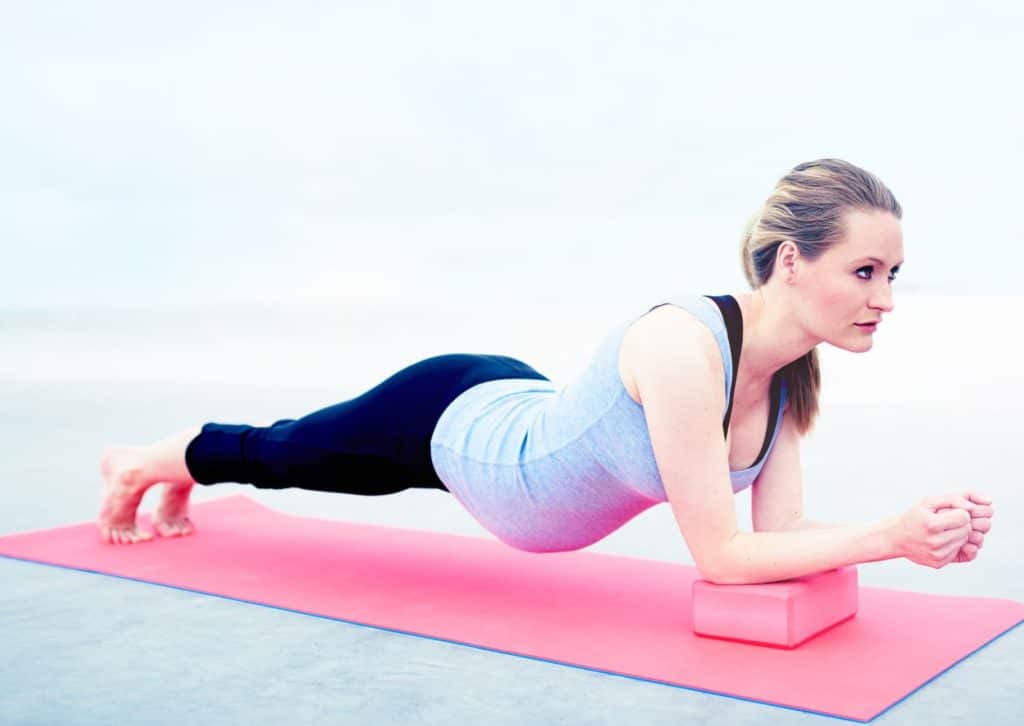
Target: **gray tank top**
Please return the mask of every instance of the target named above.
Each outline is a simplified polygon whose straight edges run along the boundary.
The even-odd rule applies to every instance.
[[[630,325],[658,304],[621,319],[602,340],[582,373],[562,387],[549,381],[526,379],[501,379],[484,382],[467,389],[444,409],[431,436],[431,458],[438,475],[455,498],[489,531],[510,546],[533,553],[576,550],[600,540],[646,509],[667,499],[654,456],[642,406],[629,397],[618,372],[619,344]],[[731,335],[738,358],[742,333],[738,308],[729,316],[707,295],[681,294],[663,302],[684,308],[709,327],[720,348],[725,373],[726,419],[731,411],[734,357]],[[761,453],[753,467],[729,472],[734,493],[752,485],[769,455],[781,424],[786,394],[785,381],[777,374],[774,385],[769,427]]]

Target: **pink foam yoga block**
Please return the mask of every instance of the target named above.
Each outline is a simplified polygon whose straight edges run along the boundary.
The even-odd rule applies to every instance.
[[[858,580],[856,567],[848,566],[818,574],[779,582],[753,585],[717,585],[705,580],[694,580],[692,587],[692,619],[694,631],[698,635],[763,644],[786,648],[793,648],[834,625],[855,616],[858,606]]]

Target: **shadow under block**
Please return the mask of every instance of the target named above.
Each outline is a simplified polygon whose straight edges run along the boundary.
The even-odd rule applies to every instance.
[[[856,566],[848,566],[813,575],[779,582],[749,585],[718,585],[705,580],[694,580],[692,588],[692,617],[694,632],[699,635],[788,648],[793,648],[835,625],[853,617],[858,610],[858,579]]]

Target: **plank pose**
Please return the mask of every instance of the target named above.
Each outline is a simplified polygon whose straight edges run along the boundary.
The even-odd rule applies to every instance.
[[[753,292],[730,295],[683,294],[650,302],[612,327],[580,376],[561,387],[522,361],[508,356],[459,353],[423,359],[397,372],[358,397],[267,426],[207,422],[145,446],[110,446],[100,459],[105,485],[98,525],[103,541],[121,544],[192,533],[187,506],[192,486],[241,481],[262,488],[294,488],[380,496],[412,488],[434,488],[450,492],[483,526],[508,545],[535,553],[579,549],[599,540],[651,506],[667,501],[700,572],[714,583],[756,583],[787,579],[851,564],[901,557],[932,568],[975,559],[991,526],[992,501],[973,491],[928,497],[905,510],[868,525],[821,524],[804,519],[798,446],[817,416],[820,377],[816,345],[824,342],[852,352],[869,352],[876,327],[894,307],[892,283],[903,260],[900,204],[877,176],[838,158],[799,164],[786,174],[748,225],[740,245],[743,270]],[[136,512],[146,489],[156,484],[166,485],[149,533],[136,526]],[[732,496],[752,486],[753,532],[739,532]]]

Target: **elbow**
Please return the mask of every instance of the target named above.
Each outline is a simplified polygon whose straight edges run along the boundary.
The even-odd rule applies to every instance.
[[[705,567],[698,566],[698,570],[701,578],[705,581],[716,585],[729,584],[724,577],[723,577],[716,571],[712,571]]]
[[[725,568],[718,566],[714,568],[697,567],[703,579],[715,585],[731,585],[752,584],[760,581],[750,573],[744,572],[735,568]]]
[[[713,568],[705,566],[698,566],[701,577],[712,584],[721,585],[746,584],[746,580],[740,577],[734,572],[728,569],[717,566]]]
[[[736,560],[732,557],[728,547],[724,544],[713,554],[708,553],[697,560],[697,568],[702,578],[711,583],[717,585],[749,584],[754,581],[751,577],[751,573],[737,564]]]
[[[728,567],[722,562],[722,558],[713,558],[705,556],[697,559],[696,563],[699,574],[705,580],[713,584],[719,585],[728,584],[734,584],[731,580],[731,574]]]

